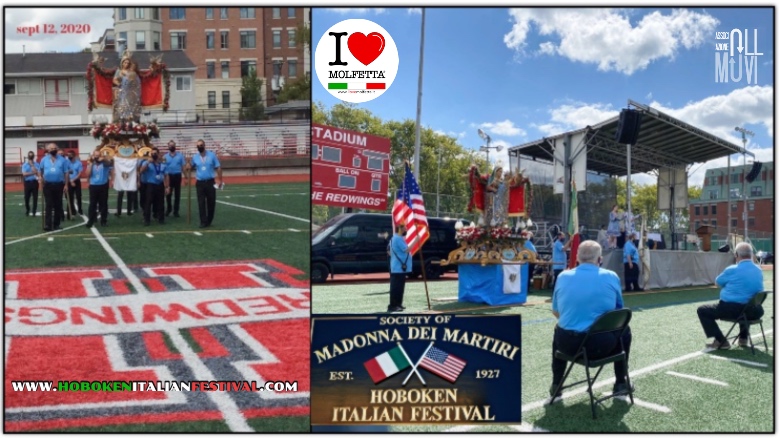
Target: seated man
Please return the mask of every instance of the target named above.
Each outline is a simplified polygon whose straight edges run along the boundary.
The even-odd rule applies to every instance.
[[[554,335],[552,368],[553,378],[550,395],[557,398],[560,394],[553,394],[564,375],[567,362],[554,357],[556,349],[570,356],[575,354],[587,332],[596,319],[606,312],[623,308],[622,292],[619,277],[614,272],[598,267],[601,263],[601,247],[597,242],[588,240],[580,244],[577,253],[578,267],[561,273],[555,285],[552,303],[552,313],[558,320]],[[596,359],[607,357],[620,352],[619,333],[604,333],[590,338],[586,347],[589,358]],[[614,362],[616,381],[613,388],[614,393],[626,392],[628,388],[626,383],[627,363],[623,361]],[[631,333],[629,328],[623,336],[623,342],[627,359],[631,342]]]
[[[716,304],[712,304],[700,306],[697,311],[701,324],[707,338],[714,337],[714,341],[705,347],[716,349],[730,349],[730,344],[723,335],[716,321],[723,318],[732,319],[738,318],[744,307],[757,293],[763,291],[763,274],[761,268],[752,262],[753,254],[751,244],[742,241],[735,247],[736,259],[736,264],[726,268],[715,280],[718,286],[722,287],[720,294],[720,301]],[[765,312],[761,306],[750,307],[746,311],[747,318],[751,320],[761,318]],[[744,346],[748,345],[749,328],[748,324],[740,324],[739,345]]]

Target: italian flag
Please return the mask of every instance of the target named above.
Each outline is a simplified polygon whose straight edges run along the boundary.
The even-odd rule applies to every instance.
[[[376,384],[397,373],[411,366],[411,363],[402,347],[400,345],[365,362],[364,365],[375,384]]]
[[[569,227],[568,231],[571,239],[569,263],[568,269],[572,269],[576,267],[578,247],[580,243],[578,211],[576,186],[572,177],[571,191]]]
[[[335,90],[383,90],[386,88],[385,83],[328,83],[328,89]]]

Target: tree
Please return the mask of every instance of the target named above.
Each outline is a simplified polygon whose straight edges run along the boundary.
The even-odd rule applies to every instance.
[[[263,80],[258,78],[255,69],[250,69],[249,74],[242,78],[242,87],[240,91],[242,98],[242,107],[240,111],[240,120],[245,121],[255,121],[264,119],[264,107],[262,99],[262,94]]]
[[[310,74],[308,73],[301,77],[286,83],[281,89],[276,99],[276,103],[279,104],[295,100],[311,100],[311,87]]]
[[[304,45],[304,47],[309,46],[311,39],[311,27],[305,24],[301,24],[301,25],[297,27],[295,38],[296,45]]]

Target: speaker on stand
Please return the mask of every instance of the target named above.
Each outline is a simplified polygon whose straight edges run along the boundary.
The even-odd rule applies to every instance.
[[[626,108],[621,111],[616,133],[616,142],[623,144],[628,144],[632,145],[636,144],[640,130],[642,117],[642,113],[633,109]]]

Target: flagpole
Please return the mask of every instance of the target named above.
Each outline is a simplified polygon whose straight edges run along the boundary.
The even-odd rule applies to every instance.
[[[429,311],[431,310],[431,306],[428,288],[427,283],[425,262],[422,253],[422,246],[419,251],[420,258],[421,262],[421,269],[422,277],[424,282],[424,286],[427,300],[428,309]]]
[[[425,357],[425,356],[433,345],[434,341],[431,341],[429,345],[415,365],[413,366],[413,370],[402,383],[402,386],[405,386],[412,374],[417,374],[422,381],[423,385],[427,386],[426,383],[417,369],[417,368],[421,362]],[[399,342],[398,344],[407,359],[411,364],[411,361],[403,348]]]
[[[415,164],[414,171],[414,176],[418,182],[420,179],[419,171],[420,167],[420,140],[421,106],[422,95],[423,77],[424,39],[425,21],[425,8],[422,8],[421,21],[421,33],[420,56],[418,82],[418,93],[417,104],[416,125],[414,163]]]

